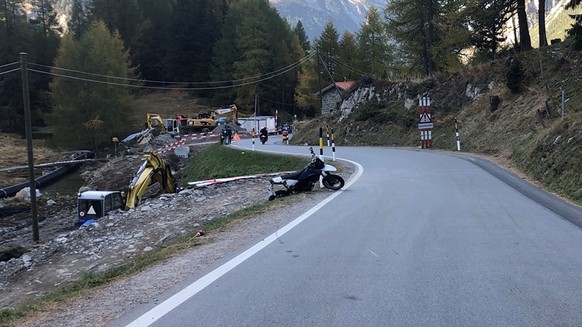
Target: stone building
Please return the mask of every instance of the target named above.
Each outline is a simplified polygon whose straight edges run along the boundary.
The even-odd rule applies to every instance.
[[[355,81],[347,81],[343,82],[339,82],[333,83],[329,85],[321,90],[322,105],[321,112],[322,115],[330,115],[338,108],[338,104],[343,100],[344,96],[349,89],[354,85]],[[316,92],[316,96],[320,96],[320,92]]]

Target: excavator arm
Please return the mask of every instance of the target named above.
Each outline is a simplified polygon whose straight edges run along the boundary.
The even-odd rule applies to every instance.
[[[146,116],[146,124],[147,128],[152,129],[158,129],[159,133],[163,133],[167,132],[167,130],[165,126],[162,118],[159,114],[147,113]]]
[[[222,108],[214,110],[215,115],[223,115],[227,113],[231,113],[231,119],[234,124],[237,124],[238,120],[238,110],[235,104],[231,104],[228,108]]]
[[[155,182],[159,182],[165,193],[174,193],[176,190],[170,167],[166,163],[156,152],[149,152],[144,155],[145,160],[136,173],[129,185],[126,196],[126,209],[135,208],[140,202],[142,197],[150,185]]]

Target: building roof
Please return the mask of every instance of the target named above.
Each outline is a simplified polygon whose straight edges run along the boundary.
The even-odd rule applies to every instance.
[[[354,81],[345,81],[343,82],[338,82],[332,83],[321,90],[321,93],[324,94],[336,87],[340,89],[340,91],[345,91],[351,88],[356,82]],[[317,92],[316,95],[319,95],[320,92]]]

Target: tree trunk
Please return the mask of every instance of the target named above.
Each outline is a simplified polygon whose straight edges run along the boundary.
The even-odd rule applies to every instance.
[[[539,7],[538,11],[539,19],[538,17],[539,29],[539,48],[544,47],[548,45],[546,34],[545,18],[545,14],[546,0],[539,0]]]
[[[520,41],[520,50],[523,51],[532,50],[530,35],[529,34],[527,16],[526,11],[525,0],[517,0],[517,9],[519,29]]]

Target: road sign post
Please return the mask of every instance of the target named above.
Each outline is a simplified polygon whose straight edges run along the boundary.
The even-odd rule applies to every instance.
[[[431,114],[431,100],[429,96],[424,96],[419,99],[419,112],[420,120],[418,125],[419,131],[420,129],[421,148],[425,149],[428,148],[432,148],[432,130],[434,126],[432,121]]]

